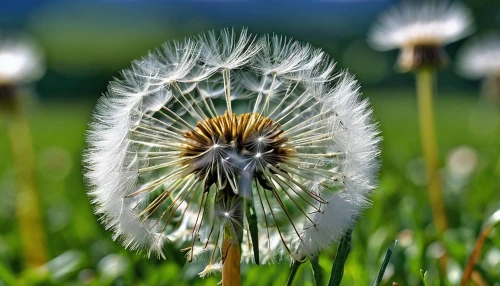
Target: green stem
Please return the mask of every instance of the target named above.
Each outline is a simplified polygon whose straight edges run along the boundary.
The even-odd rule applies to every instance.
[[[40,207],[40,195],[35,182],[35,164],[30,130],[29,125],[22,111],[18,96],[15,93],[15,88],[8,88],[13,93],[10,97],[12,101],[8,113],[7,127],[11,145],[13,158],[17,176],[16,213],[26,266],[33,267],[44,265],[47,257],[46,248],[46,239]]]
[[[287,286],[291,286],[293,283],[295,277],[299,268],[302,264],[303,262],[298,261],[294,261],[291,267],[291,268],[288,280],[287,281]]]
[[[433,105],[433,94],[435,82],[435,69],[431,67],[424,67],[417,70],[416,75],[419,116],[421,138],[421,142],[428,180],[428,197],[430,204],[434,223],[439,237],[442,241],[443,234],[448,227],[448,222],[445,207],[439,171],[439,159],[436,136]],[[447,256],[445,253],[440,259],[440,266],[441,274],[446,273]]]
[[[224,236],[222,244],[222,286],[240,286],[241,284],[240,264],[241,258],[241,252],[240,245],[242,241],[243,229],[243,221],[239,220],[238,222],[230,222],[233,226],[226,225],[224,228]],[[227,183],[225,188],[219,191],[220,197],[217,199],[222,201],[222,205],[229,206],[236,209],[232,211],[240,213],[235,215],[233,219],[244,218],[243,212],[245,211],[245,203],[243,198],[238,194],[234,193],[229,183]],[[245,180],[240,180],[240,190],[245,186],[241,186]]]
[[[311,265],[312,267],[315,280],[315,285],[318,286],[324,285],[323,279],[323,275],[321,270],[321,266],[319,264],[319,252],[318,255],[314,257],[310,258]]]
[[[434,69],[430,68],[423,68],[418,70],[416,75],[417,81],[417,88],[420,126],[421,134],[421,141],[428,179],[428,194],[432,210],[434,222],[440,236],[448,228],[448,224],[446,214],[443,198],[439,168],[438,152],[435,127],[433,106],[434,74]]]

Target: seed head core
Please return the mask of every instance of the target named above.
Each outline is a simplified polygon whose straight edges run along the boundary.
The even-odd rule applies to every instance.
[[[448,60],[448,57],[442,46],[435,44],[421,44],[417,45],[413,45],[407,46],[402,48],[399,56],[398,61],[399,68],[403,71],[412,71],[424,67],[440,67],[445,66]]]
[[[186,140],[182,157],[186,158],[185,164],[190,166],[190,172],[197,174],[199,178],[207,180],[206,188],[217,182],[222,182],[224,186],[228,176],[237,176],[243,171],[248,171],[265,187],[269,185],[265,180],[260,167],[269,164],[279,167],[279,163],[284,162],[294,150],[285,143],[289,140],[280,128],[280,124],[257,113],[247,113],[239,115],[226,111],[224,115],[199,121],[195,129],[185,132],[183,135]],[[225,173],[225,177],[220,175]]]

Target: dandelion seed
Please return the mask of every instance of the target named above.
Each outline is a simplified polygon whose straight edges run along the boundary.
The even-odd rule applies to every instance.
[[[449,43],[456,41],[469,35],[474,30],[472,24],[471,12],[467,8],[460,4],[434,1],[425,1],[422,3],[414,3],[406,2],[399,6],[394,8],[382,16],[378,22],[369,33],[369,41],[376,49],[383,50],[401,49],[398,61],[399,67],[404,71],[414,70],[414,69],[425,66],[437,66],[445,64],[447,59],[443,46]]]
[[[257,39],[243,31],[240,35],[224,29],[218,36],[214,33],[183,41],[173,52],[171,45],[166,45],[122,72],[123,78],[112,82],[106,94],[98,102],[87,138],[88,146],[84,156],[86,181],[90,187],[89,193],[106,227],[114,232],[113,238],[121,241],[127,248],[163,256],[162,247],[169,240],[185,241],[189,262],[202,252],[209,263],[202,276],[227,264],[228,257],[239,256],[239,244],[242,250],[241,261],[271,262],[281,255],[299,259],[313,255],[340,238],[368,204],[369,195],[375,187],[379,138],[367,101],[361,101],[358,85],[352,76],[345,72],[333,74],[333,63],[323,51],[304,44],[273,35]],[[175,55],[176,65],[171,65],[172,59],[162,55]]]
[[[222,264],[220,263],[214,263],[216,264],[211,264],[207,265],[203,271],[199,273],[200,278],[204,278],[210,275],[221,271],[222,269]]]

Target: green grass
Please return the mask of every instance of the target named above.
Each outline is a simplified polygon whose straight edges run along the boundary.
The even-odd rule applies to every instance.
[[[81,150],[84,143],[84,133],[94,102],[69,102],[65,104],[45,104],[31,108],[30,117],[34,146],[37,156],[37,179],[42,196],[45,224],[49,236],[48,247],[52,261],[49,265],[49,275],[22,270],[21,251],[15,221],[15,180],[5,129],[5,121],[0,120],[0,285],[12,283],[13,279],[23,279],[26,283],[86,285],[216,285],[221,275],[203,279],[196,277],[203,265],[187,264],[177,245],[169,245],[166,250],[167,260],[160,260],[129,252],[110,239],[111,235],[99,224],[85,193],[81,172]],[[374,282],[387,249],[393,245],[394,239],[401,239],[395,249],[387,272],[394,274],[381,285],[390,285],[394,280],[401,285],[417,285],[421,283],[420,268],[428,271],[427,281],[432,285],[437,282],[437,263],[434,257],[436,235],[424,186],[421,182],[423,171],[420,162],[420,146],[415,95],[408,91],[368,91],[364,93],[371,101],[384,138],[382,145],[382,167],[379,186],[373,196],[373,206],[363,216],[353,232],[352,250],[346,264],[343,285],[367,285]],[[441,162],[444,177],[448,177],[445,166],[447,153],[457,146],[466,145],[476,150],[479,160],[477,171],[457,188],[446,180],[445,197],[451,228],[444,237],[450,253],[450,276],[463,267],[484,219],[500,206],[500,111],[493,106],[479,103],[473,95],[440,94],[436,103],[436,118]],[[289,269],[289,261],[285,259],[277,265],[255,266],[243,266],[243,285],[285,285]],[[487,242],[478,268],[488,281],[500,281],[500,259],[484,259],[487,252],[492,258],[500,246],[500,237],[492,236]],[[314,279],[309,262],[300,267],[294,285],[312,285]],[[324,272],[324,276],[328,278],[337,246],[321,253],[319,263]]]

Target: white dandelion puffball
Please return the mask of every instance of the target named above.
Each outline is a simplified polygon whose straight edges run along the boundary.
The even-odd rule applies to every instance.
[[[458,40],[467,36],[473,32],[473,24],[471,13],[468,8],[460,4],[456,3],[451,4],[446,1],[426,1],[419,2],[405,2],[398,6],[393,8],[381,16],[379,20],[370,31],[368,35],[368,42],[376,49],[383,50],[402,49],[398,61],[399,67],[403,70],[412,70],[424,66],[436,66],[443,65],[447,60],[447,56],[442,47],[447,44]]]
[[[12,38],[0,37],[0,84],[16,84],[38,80],[42,77],[45,71],[43,52],[33,40],[25,36],[18,36],[20,37]]]
[[[381,16],[377,24],[374,26],[369,34],[369,39],[373,46],[381,50],[390,50],[408,46],[421,45],[432,45],[441,46],[456,41],[465,37],[473,32],[473,21],[469,9],[458,3],[449,4],[447,1],[421,1],[413,3],[409,2],[405,2],[401,5],[393,8]]]
[[[185,241],[188,260],[204,256],[209,262],[205,274],[220,268],[222,241],[228,236],[242,244],[242,260],[266,263],[283,256],[299,259],[315,254],[340,238],[369,204],[369,195],[375,187],[378,168],[378,132],[371,119],[371,111],[366,100],[361,100],[358,85],[352,76],[345,72],[334,74],[334,64],[324,52],[309,45],[274,35],[259,38],[248,35],[245,29],[240,34],[224,29],[218,34],[212,32],[178,42],[167,43],[122,71],[121,78],[111,82],[108,91],[98,102],[87,137],[87,148],[84,156],[86,181],[90,187],[89,193],[104,224],[125,247],[163,256],[162,248],[167,241]]]
[[[458,53],[458,65],[460,73],[469,78],[476,79],[491,77],[500,78],[500,34],[490,33],[475,38],[467,42],[464,46]]]

